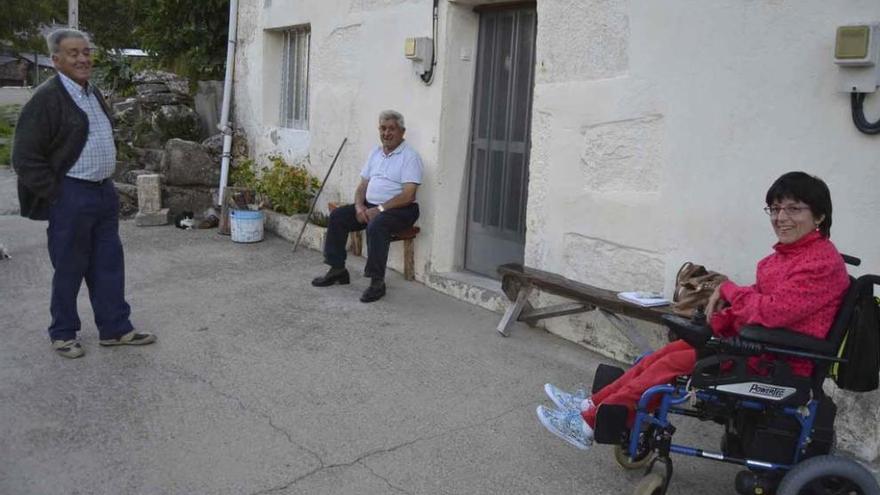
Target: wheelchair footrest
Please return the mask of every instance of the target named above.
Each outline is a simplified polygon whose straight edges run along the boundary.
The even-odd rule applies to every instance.
[[[627,420],[629,412],[628,407],[621,405],[600,405],[597,410],[596,425],[594,433],[594,442],[601,444],[620,444],[624,436],[628,430],[627,425]]]

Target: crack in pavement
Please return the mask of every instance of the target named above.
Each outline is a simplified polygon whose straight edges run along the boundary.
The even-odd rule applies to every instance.
[[[238,397],[223,390],[211,381],[201,377],[198,373],[188,372],[168,368],[164,368],[163,371],[169,372],[178,376],[183,377],[207,386],[212,392],[236,403],[241,411],[254,414],[266,420],[270,427],[284,435],[289,443],[311,455],[317,461],[319,465],[317,469],[321,469],[325,463],[319,454],[312,450],[295,441],[290,432],[283,428],[275,424],[271,415],[262,411],[250,408]]]
[[[170,373],[207,386],[214,393],[222,397],[235,402],[241,411],[256,415],[266,420],[270,427],[285,436],[289,443],[311,455],[317,461],[318,466],[281,485],[254,492],[250,495],[262,495],[274,493],[286,490],[300,482],[322,471],[339,468],[347,468],[359,464],[369,471],[372,475],[381,480],[393,490],[406,494],[411,495],[407,490],[392,483],[386,478],[375,471],[366,461],[371,457],[378,455],[391,453],[420,442],[427,441],[479,427],[527,406],[532,406],[538,402],[533,400],[512,407],[498,414],[482,420],[476,423],[439,432],[433,435],[413,439],[388,448],[373,449],[362,454],[350,462],[327,464],[321,456],[316,452],[295,441],[291,433],[284,428],[275,424],[271,415],[247,406],[239,397],[224,390],[209,380],[196,373],[178,369],[164,368],[163,372]]]
[[[387,486],[394,490],[408,495],[412,495],[412,493],[402,488],[397,486],[392,483],[386,478],[382,476],[377,473],[369,466],[365,462],[361,461],[360,464],[366,469],[374,476],[380,479],[385,482]]]
[[[510,413],[527,406],[533,406],[539,402],[533,400],[512,407],[497,415],[488,418],[476,423],[440,432],[436,434],[418,438],[384,449],[376,449],[366,452],[350,462],[327,465],[323,465],[299,476],[284,485],[255,492],[250,495],[263,495],[283,491],[305,479],[325,470],[350,467],[356,464],[360,464],[378,478],[382,480],[390,487],[401,492],[409,494],[406,490],[395,485],[385,478],[374,471],[365,461],[372,456],[391,453],[419,442],[432,440],[441,437],[481,426],[498,419]]]

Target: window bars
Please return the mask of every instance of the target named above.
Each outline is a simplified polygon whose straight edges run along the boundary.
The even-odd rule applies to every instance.
[[[282,86],[280,124],[284,127],[306,130],[308,129],[308,80],[309,60],[310,26],[299,26],[283,31]]]

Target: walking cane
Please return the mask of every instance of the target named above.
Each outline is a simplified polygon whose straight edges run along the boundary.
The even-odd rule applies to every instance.
[[[295,253],[307,226],[311,218],[318,201],[318,199],[328,179],[343,148],[347,141],[347,137],[345,137],[342,142],[320,186],[318,191],[315,196],[307,216],[304,222],[293,248],[293,252]]]

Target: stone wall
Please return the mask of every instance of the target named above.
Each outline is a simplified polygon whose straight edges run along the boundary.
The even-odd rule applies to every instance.
[[[152,70],[137,74],[134,79],[136,95],[113,104],[116,126],[115,131],[119,156],[115,178],[122,200],[122,215],[131,217],[137,210],[136,182],[139,175],[159,173],[162,177],[162,191],[163,205],[171,210],[172,215],[185,211],[191,211],[199,214],[214,204],[213,196],[219,184],[222,148],[222,135],[218,134],[201,141],[207,130],[202,123],[204,119],[194,110],[195,102],[190,93],[190,81],[174,74]],[[240,157],[247,157],[246,140],[241,136],[236,136],[233,152],[233,166]]]

